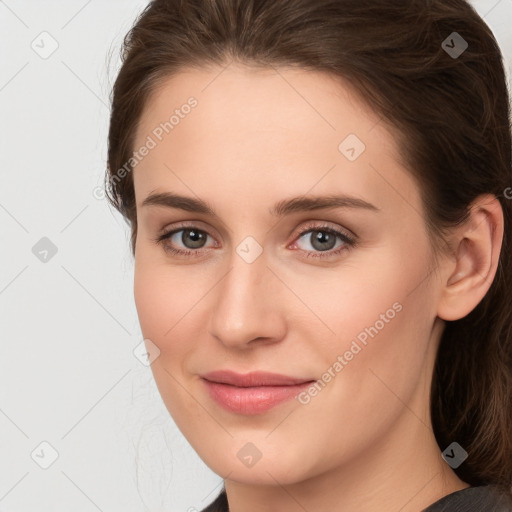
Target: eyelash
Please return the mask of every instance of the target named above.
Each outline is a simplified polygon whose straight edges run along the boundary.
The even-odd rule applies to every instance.
[[[326,225],[309,224],[295,236],[297,240],[301,238],[305,235],[316,231],[330,234],[335,236],[340,239],[344,244],[336,249],[332,249],[327,251],[313,251],[299,250],[306,253],[306,257],[321,258],[330,258],[339,254],[344,251],[354,248],[357,244],[357,238],[352,237],[345,233]],[[162,245],[165,251],[174,255],[183,256],[201,256],[201,249],[195,250],[187,250],[177,249],[163,243],[175,234],[187,230],[193,230],[210,236],[207,232],[192,225],[182,225],[160,235],[153,239],[154,242]]]

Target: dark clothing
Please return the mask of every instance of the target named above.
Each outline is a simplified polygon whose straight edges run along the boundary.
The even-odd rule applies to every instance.
[[[229,512],[227,498],[225,489],[223,489],[216,499],[208,506],[200,512]]]
[[[500,494],[494,486],[480,486],[478,487],[471,487],[454,492],[442,498],[422,511],[423,512],[512,512],[512,500],[509,496]]]
[[[442,498],[420,512],[512,512],[512,498],[501,494],[492,486],[482,486],[478,487],[470,487],[450,494]],[[219,495],[216,500],[200,512],[229,512],[227,498],[225,489]]]

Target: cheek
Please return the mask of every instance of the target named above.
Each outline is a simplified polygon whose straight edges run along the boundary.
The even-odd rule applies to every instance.
[[[218,279],[218,274],[211,270],[201,271],[190,265],[170,266],[161,255],[155,251],[145,250],[141,247],[140,253],[136,256],[134,274],[134,298],[141,330],[144,338],[150,339],[160,350],[160,356],[152,366],[154,370],[161,365],[170,371],[183,373],[190,352],[194,352],[204,339],[205,327],[207,323],[211,297],[209,293]]]
[[[359,345],[361,349],[345,368],[343,391],[347,399],[351,396],[359,396],[361,411],[368,410],[378,411],[383,418],[391,418],[393,409],[397,415],[405,403],[409,403],[419,383],[426,375],[425,370],[429,360],[428,352],[431,347],[432,323],[435,315],[431,315],[431,291],[426,281],[418,285],[424,277],[418,260],[412,260],[418,262],[418,267],[402,267],[402,271],[394,275],[394,279],[382,276],[378,293],[371,294],[363,304],[367,314],[359,316],[359,323],[352,325],[351,341],[347,341],[349,354]]]
[[[280,268],[280,276],[302,301],[295,300],[289,292],[287,302],[284,291],[279,304],[286,304],[287,312],[295,312],[297,321],[291,329],[307,331],[297,338],[315,339],[315,351],[331,356],[350,349],[352,340],[358,339],[362,347],[369,347],[371,341],[386,340],[378,344],[388,350],[403,343],[397,333],[413,328],[420,319],[430,315],[429,298],[424,286],[427,264],[426,255],[419,248],[413,256],[390,243],[387,247],[382,247],[378,250],[358,253],[337,268],[329,270],[303,266],[300,270]]]
[[[160,350],[159,356],[150,364],[156,385],[169,412],[178,422],[187,421],[194,415],[198,413],[194,399],[183,387],[184,365],[190,352],[196,350],[194,340],[200,340],[199,329],[204,322],[196,321],[199,308],[195,308],[201,296],[206,292],[198,288],[202,280],[195,280],[192,287],[190,280],[190,271],[183,267],[178,271],[171,269],[161,260],[145,255],[141,250],[136,259],[134,278],[134,297],[140,325],[143,337],[152,341]]]
[[[164,311],[173,311],[173,296],[169,293],[169,289],[165,282],[165,276],[160,272],[156,266],[146,263],[143,256],[137,256],[135,265],[134,280],[134,298],[141,328],[144,337],[150,339],[154,342],[161,348],[158,341],[169,328],[172,321],[168,314],[163,314]]]
[[[321,354],[324,368],[319,370],[337,373],[343,382],[339,389],[349,397],[356,395],[377,407],[384,394],[391,395],[379,378],[398,394],[409,395],[421,373],[430,339],[432,323],[435,318],[434,295],[427,279],[428,250],[418,243],[414,256],[395,247],[380,251],[379,258],[360,258],[357,262],[322,280],[316,280],[303,277],[302,286],[297,278],[293,286],[299,296],[307,297],[307,304],[329,328],[331,333],[315,320],[316,332],[303,321],[303,328],[308,329],[307,338],[314,341],[316,354]]]
[[[166,340],[171,340],[175,326],[179,325],[180,319],[184,317],[198,299],[201,291],[197,289],[198,282],[192,283],[187,270],[183,270],[179,272],[173,271],[162,262],[161,258],[158,260],[147,255],[141,250],[136,256],[134,276],[134,298],[142,332],[145,338],[149,338],[159,346],[160,350],[165,350]]]

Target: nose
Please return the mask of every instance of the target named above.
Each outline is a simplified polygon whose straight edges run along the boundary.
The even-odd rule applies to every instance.
[[[254,262],[248,263],[234,253],[229,271],[216,287],[212,299],[214,304],[210,318],[209,333],[227,347],[244,349],[254,347],[254,343],[275,343],[284,338],[286,332],[285,305],[283,294],[283,285],[267,267],[267,262],[263,254]]]

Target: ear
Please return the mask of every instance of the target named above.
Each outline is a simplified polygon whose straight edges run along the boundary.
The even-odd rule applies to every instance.
[[[504,223],[503,211],[501,205],[496,197],[490,194],[486,194],[478,197],[471,205],[469,217],[463,225],[454,228],[452,243],[455,248],[454,257],[449,263],[445,265],[442,274],[443,278],[441,294],[437,313],[440,318],[450,321],[457,320],[466,316],[479,304],[491,286],[496,273],[503,239]]]

